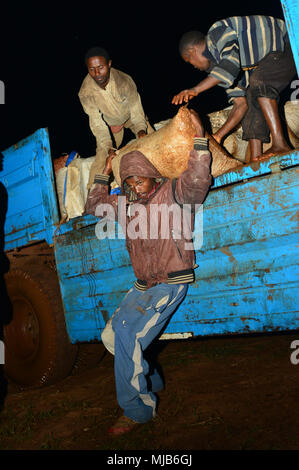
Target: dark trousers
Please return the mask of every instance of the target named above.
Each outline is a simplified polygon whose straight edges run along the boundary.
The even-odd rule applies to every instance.
[[[258,139],[265,143],[270,141],[269,134],[269,129],[257,99],[260,97],[279,100],[279,95],[289,84],[296,73],[296,69],[289,41],[286,41],[284,52],[274,52],[270,53],[261,60],[256,68],[251,74],[249,80],[249,86],[246,91],[248,110],[242,121],[243,136],[243,140]]]
[[[144,352],[154,339],[159,335],[169,319],[184,299],[188,290],[188,284],[166,284],[162,283],[143,291],[138,291],[134,286],[130,289],[106,325],[101,336],[104,345],[115,357],[114,366],[117,397],[119,405],[124,411],[124,415],[139,423],[150,421],[155,416],[156,410],[157,398],[155,393],[163,387],[163,382],[156,368],[150,374],[150,367],[144,356]]]

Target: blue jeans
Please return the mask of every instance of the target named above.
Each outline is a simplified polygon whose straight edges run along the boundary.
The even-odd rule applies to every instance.
[[[167,284],[159,284],[143,292],[132,286],[107,324],[102,334],[102,340],[107,349],[115,356],[114,366],[117,398],[119,405],[124,411],[124,415],[139,423],[150,421],[155,416],[157,399],[154,392],[162,388],[163,384],[157,370],[149,377],[152,387],[148,389],[147,377],[149,372],[149,365],[143,356],[143,352],[161,331],[175,310],[183,300],[188,290],[188,284],[171,285]]]

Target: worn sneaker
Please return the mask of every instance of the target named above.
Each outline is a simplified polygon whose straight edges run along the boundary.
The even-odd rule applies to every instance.
[[[131,431],[134,427],[136,427],[139,423],[136,422],[125,416],[121,416],[112,427],[109,428],[108,433],[111,435],[118,436],[126,433]]]

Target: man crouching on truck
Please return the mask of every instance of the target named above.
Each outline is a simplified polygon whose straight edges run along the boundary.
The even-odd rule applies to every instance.
[[[229,99],[233,104],[232,110],[223,126],[213,136],[219,143],[241,122],[243,130],[243,140],[249,141],[250,161],[256,161],[291,150],[284,136],[283,129],[279,114],[278,103],[281,92],[287,87],[296,73],[296,68],[284,20],[267,16],[255,15],[241,17],[235,16],[220,20],[213,24],[206,35],[198,31],[189,31],[182,36],[179,47],[180,54],[185,62],[189,63],[199,70],[206,71],[208,76],[194,87],[182,91],[173,98],[172,104],[181,104],[218,85],[225,88]],[[263,153],[263,143],[270,142],[270,135],[272,142],[271,147]]]
[[[194,217],[192,211],[192,221],[188,234],[176,239],[173,235],[167,238],[162,238],[161,218],[158,223],[158,238],[139,238],[126,236],[126,245],[137,280],[128,292],[107,324],[102,334],[102,340],[105,346],[115,357],[114,364],[117,400],[124,413],[108,431],[113,435],[120,435],[128,432],[139,423],[145,423],[155,417],[157,398],[155,393],[163,388],[162,380],[156,369],[149,377],[149,366],[142,353],[159,334],[169,319],[186,295],[189,283],[194,282],[195,255],[190,242]],[[194,139],[194,148],[190,153],[188,167],[176,181],[164,178],[140,151],[131,151],[122,157],[120,165],[121,186],[127,200],[126,229],[132,219],[130,215],[134,199],[146,208],[146,216],[145,225],[149,227],[151,208],[155,205],[176,206],[180,211],[187,210],[180,207],[184,204],[192,206],[203,203],[211,182],[210,169],[210,154],[201,121],[196,113],[190,109],[191,116],[196,132]],[[111,162],[114,155],[109,155],[102,175],[97,175],[87,198],[86,213],[96,215],[96,208],[101,204],[111,204],[116,212],[118,207],[118,195],[109,195],[108,180],[112,171]],[[186,240],[190,246],[186,250]]]

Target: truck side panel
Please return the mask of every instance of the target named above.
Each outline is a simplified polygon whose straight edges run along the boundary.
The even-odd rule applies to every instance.
[[[203,245],[196,253],[197,259],[196,282],[190,286],[187,297],[169,323],[165,333],[179,338],[181,334],[196,336],[296,329],[299,325],[298,226],[298,166],[299,153],[295,152],[286,159],[292,167],[287,167],[285,157],[274,157],[264,164],[264,175],[253,177],[222,187],[218,186],[216,181],[203,206]],[[55,251],[65,309],[67,327],[72,342],[98,340],[107,320],[113,313],[125,293],[135,280],[123,239],[113,239],[97,240],[95,230],[95,218],[90,218],[84,223],[80,217],[78,230],[74,230],[77,221],[71,221],[61,227],[61,233],[55,237]],[[248,165],[247,170],[252,175],[252,167]],[[243,178],[246,177],[246,168],[243,168]],[[255,168],[258,175],[260,168]]]
[[[0,180],[8,190],[8,208],[5,226],[5,251],[24,246],[33,241],[46,240],[50,245],[53,241],[53,234],[59,219],[50,151],[48,133],[46,129],[40,129],[24,140],[2,152],[4,157],[3,162],[3,170],[0,174]]]
[[[291,45],[294,58],[296,65],[297,71],[299,71],[299,4],[298,0],[281,0],[282,7],[287,28]]]
[[[72,342],[99,340],[101,332],[106,323],[130,285],[134,282],[134,275],[126,248],[124,240],[111,239],[98,240],[95,234],[95,218],[92,218],[93,223],[76,230],[71,230],[64,234],[55,237],[55,252],[57,268],[65,310],[65,315],[68,332]],[[69,222],[74,224],[75,220]]]

